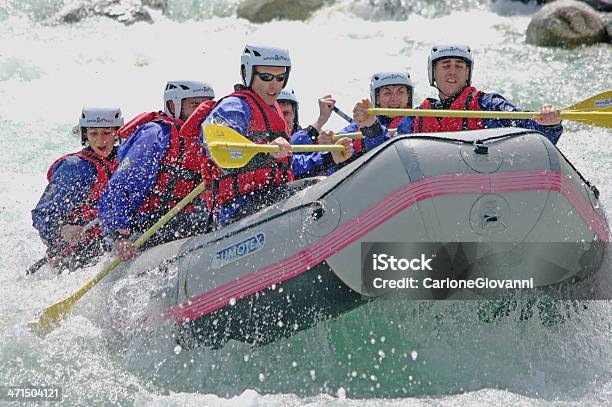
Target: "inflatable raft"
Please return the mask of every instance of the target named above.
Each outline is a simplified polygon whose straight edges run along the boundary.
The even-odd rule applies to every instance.
[[[218,347],[230,339],[252,343],[263,344],[308,328],[319,321],[339,315],[377,297],[364,280],[362,243],[383,242],[434,244],[444,248],[445,273],[448,278],[484,277],[493,279],[516,274],[516,278],[530,278],[535,287],[551,286],[589,276],[600,270],[609,239],[609,228],[595,188],[581,176],[556,147],[539,133],[523,129],[509,128],[395,138],[328,177],[297,181],[295,194],[273,206],[216,232],[158,246],[142,254],[128,266],[135,274],[159,265],[177,267],[170,307],[165,315],[180,326],[179,342]],[[451,298],[457,291],[416,290],[419,298]],[[508,245],[520,244],[520,252],[505,250]],[[509,252],[515,260],[507,262]]]

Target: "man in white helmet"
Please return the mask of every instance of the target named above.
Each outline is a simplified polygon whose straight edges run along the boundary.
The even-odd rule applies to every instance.
[[[212,107],[215,94],[211,86],[206,82],[176,80],[167,82],[164,93],[164,112],[143,113],[130,121],[119,131],[120,137],[127,138],[118,151],[119,168],[110,181],[100,201],[100,219],[104,234],[114,240],[118,255],[124,260],[134,257],[137,251],[133,243],[135,237],[145,231],[172,208],[201,182],[201,158],[198,134],[184,130],[184,124],[199,106]],[[204,231],[207,214],[204,202],[198,196],[142,246],[144,248],[165,242],[194,235]]]
[[[198,107],[201,103],[214,100],[215,96],[214,90],[211,85],[205,82],[186,80],[172,80],[167,82],[163,95],[163,101],[164,111],[160,111],[146,112],[136,116],[120,129],[119,136],[124,139],[128,138],[141,126],[145,124],[157,120],[166,119],[175,122],[180,128]]]
[[[516,111],[520,110],[499,94],[482,92],[471,86],[471,82],[474,64],[474,59],[471,49],[465,45],[434,45],[431,50],[428,60],[428,71],[429,83],[438,90],[439,99],[428,98],[421,103],[420,108],[427,109],[455,110]],[[547,136],[553,144],[557,142],[563,130],[561,123],[560,110],[546,104],[541,107],[539,115],[532,120],[482,119],[445,118],[423,117],[405,117],[398,126],[398,134],[441,132],[504,127],[520,127],[538,130]],[[380,134],[380,129],[376,123],[376,118],[367,114],[366,110],[370,107],[366,102],[355,107],[355,118],[363,127],[373,128],[375,133]]]
[[[277,100],[282,89],[286,86],[291,69],[291,61],[287,50],[278,48],[246,45],[241,57],[241,75],[243,84],[236,86],[235,92],[221,99],[201,126],[211,123],[227,126],[255,142],[279,145],[281,152],[272,154],[257,154],[245,168],[235,170],[218,168],[212,160],[206,159],[203,174],[209,193],[208,205],[214,216],[218,226],[224,226],[275,202],[283,197],[286,191],[284,184],[294,179],[294,172],[303,172],[305,167],[304,161],[309,156],[301,155],[290,156],[289,130]],[[346,159],[342,153],[333,153],[339,162]],[[350,144],[350,140],[346,139],[339,144]]]
[[[65,263],[71,268],[85,264],[102,253],[103,249],[101,232],[96,220],[98,215],[98,203],[101,195],[117,165],[117,131],[124,123],[120,108],[96,108],[84,107],[82,111],[77,128],[81,143],[84,147],[81,151],[60,157],[52,164],[47,173],[49,183],[43,195],[32,212],[33,225],[38,231],[47,248],[49,263],[54,266]]]

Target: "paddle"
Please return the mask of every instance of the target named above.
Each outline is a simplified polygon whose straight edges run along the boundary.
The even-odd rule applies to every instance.
[[[45,309],[37,321],[27,325],[29,329],[39,333],[46,333],[54,327],[64,315],[68,314],[75,303],[94,286],[113,270],[115,267],[121,263],[121,258],[115,257],[111,262],[104,267],[102,271],[89,281],[74,294],[67,298]],[[204,190],[205,186],[205,182],[202,182],[167,213],[137,239],[134,244],[137,248],[144,244],[147,240],[169,221],[183,208]]]
[[[599,127],[612,128],[612,91],[607,91],[591,97],[561,111],[561,119],[579,122],[594,125]],[[519,112],[497,111],[480,111],[446,110],[406,109],[393,109],[373,108],[368,110],[368,114],[385,115],[390,117],[401,116],[440,117],[479,118],[518,119],[532,119],[540,113],[538,112]]]
[[[28,275],[35,273],[37,271],[44,265],[48,262],[48,257],[44,256],[33,264],[27,269],[25,274]]]
[[[217,125],[209,124],[204,127],[204,133],[206,141],[206,147],[210,155],[218,166],[224,168],[240,168],[244,166],[257,154],[262,152],[269,153],[280,152],[280,147],[276,145],[264,144],[256,144],[244,137],[239,133],[228,127]],[[296,152],[331,151],[343,151],[345,146],[333,145],[291,145],[291,151]]]
[[[365,138],[361,132],[351,132],[353,133],[336,134],[331,138],[335,141],[345,137],[352,139],[361,139]],[[397,133],[397,129],[393,128],[394,129],[387,129],[388,133],[393,134]]]
[[[349,123],[351,123],[353,122],[353,118],[347,114],[345,113],[336,106],[334,106],[333,111],[334,112]]]
[[[44,265],[48,262],[49,258],[46,256],[37,261],[37,262],[31,265],[26,271],[26,275],[34,274],[37,271]],[[96,218],[85,225],[82,233],[88,232],[91,229],[99,224],[99,220]],[[64,257],[70,254],[74,250],[76,246],[66,246],[61,252],[61,257]]]

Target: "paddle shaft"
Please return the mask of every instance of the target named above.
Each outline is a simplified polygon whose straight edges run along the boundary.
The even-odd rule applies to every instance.
[[[365,138],[361,132],[353,132],[351,133],[337,134],[332,137],[334,141],[337,141],[345,137],[352,139],[361,139]],[[393,134],[397,133],[397,129],[388,129],[388,133]]]
[[[276,145],[264,144],[235,143],[233,142],[212,142],[208,144],[210,149],[214,149],[230,151],[239,150],[246,150],[254,152],[264,152],[271,153],[280,152],[280,147]],[[345,147],[340,145],[291,145],[291,151],[296,152],[332,151],[341,151],[345,150]]]
[[[391,117],[402,116],[431,117],[477,118],[517,119],[532,119],[541,113],[538,112],[521,112],[499,111],[475,111],[453,110],[437,110],[415,109],[390,109],[374,108],[368,110],[368,114],[383,115]],[[610,115],[608,112],[598,112],[586,111],[582,112],[568,111],[561,111],[561,119],[581,121],[582,120],[593,120],[593,118],[601,117],[601,119]]]
[[[48,263],[49,258],[46,256],[37,261],[37,262],[31,265],[26,271],[26,275],[34,274],[37,271],[44,265]],[[83,232],[84,233],[88,231],[99,224],[99,220],[98,219],[94,219],[85,225]],[[72,249],[74,247],[70,246],[72,247],[68,247],[68,249]]]
[[[37,271],[44,265],[48,263],[48,258],[49,257],[45,256],[44,257],[40,259],[29,267],[26,271],[26,275],[34,274]]]
[[[345,113],[336,106],[334,106],[333,111],[334,112],[349,123],[352,123],[353,120],[352,117]]]
[[[560,112],[562,119],[571,120],[603,127],[612,127],[611,119],[612,115],[612,91],[606,91],[579,102],[565,109]],[[497,111],[477,111],[455,110],[397,109],[372,108],[368,110],[368,114],[384,115],[389,117],[402,116],[435,117],[478,118],[521,119],[532,119],[540,113],[538,112],[519,112]],[[335,135],[333,140],[337,140],[343,137],[347,137],[355,139],[363,138],[363,135],[359,132],[340,135]],[[396,129],[389,129],[390,132]]]

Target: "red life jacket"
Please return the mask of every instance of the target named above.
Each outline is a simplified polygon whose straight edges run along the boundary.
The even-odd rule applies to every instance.
[[[185,138],[192,140],[197,140],[199,137],[201,129],[201,125],[208,115],[212,110],[216,104],[215,100],[211,100],[201,103],[196,109],[186,121],[185,121],[180,130],[180,135]]]
[[[181,128],[179,133],[181,137],[191,140],[195,140],[196,143],[200,143],[199,138],[202,124],[217,103],[213,100],[202,102],[199,106],[185,122]],[[204,154],[200,155],[201,165],[200,171],[208,165],[210,165],[210,159]],[[211,193],[208,189],[201,193],[201,198],[203,202],[208,202]],[[200,179],[202,179],[202,173],[200,173]]]
[[[354,139],[353,144],[354,152],[353,157],[358,157],[362,155],[366,152],[365,149],[365,139]],[[393,118],[388,127],[388,129],[396,129],[403,118],[402,116],[396,116],[398,117]],[[338,135],[341,136],[341,134]]]
[[[165,214],[194,189],[202,180],[200,171],[201,161],[200,147],[198,143],[198,138],[182,132],[183,120],[172,118],[160,112],[153,115],[146,113],[140,115],[140,124],[134,118],[131,122],[134,130],[147,122],[143,121],[152,118],[151,122],[168,126],[170,130],[169,146],[161,160],[156,182],[148,196],[144,200],[136,212],[140,214],[149,214],[152,221],[157,219]],[[200,210],[203,205],[202,198],[198,197],[182,209],[185,213]],[[125,134],[129,133],[132,129],[127,129]]]
[[[126,139],[136,132],[139,127],[147,123],[151,122],[160,117],[167,117],[172,120],[179,120],[177,119],[173,119],[168,116],[164,113],[160,111],[154,112],[147,112],[139,114],[128,122],[123,125],[117,132],[118,136],[122,139]]]
[[[88,195],[85,200],[74,208],[67,217],[66,222],[72,224],[84,225],[89,222],[97,218],[99,202],[101,196],[113,173],[117,168],[118,165],[116,157],[112,161],[95,153],[89,146],[75,153],[65,155],[59,158],[52,164],[47,173],[47,178],[49,182],[55,170],[56,164],[67,157],[75,156],[88,161],[93,164],[96,169],[96,178],[91,187]],[[88,241],[97,236],[101,236],[101,230],[99,226],[89,229],[85,236],[84,241]]]
[[[206,160],[203,170],[206,174],[208,197],[208,206],[211,211],[214,206],[219,207],[239,196],[243,196],[266,188],[282,184],[294,180],[293,174],[290,169],[289,156],[279,160],[274,159],[268,154],[258,154],[245,166],[241,168],[220,170],[210,159]],[[280,137],[290,139],[289,130],[277,101],[273,108],[267,104],[254,92],[249,89],[241,89],[226,97],[239,97],[246,101],[252,114],[246,136],[252,141],[258,144],[266,144]]]
[[[429,133],[467,130],[484,129],[484,124],[482,119],[454,118],[446,117],[442,118],[436,117],[416,117],[414,122],[413,133]],[[472,87],[467,86],[463,91],[450,105],[449,110],[466,110],[477,111],[481,110],[479,104],[479,96],[483,93]],[[428,98],[419,107],[423,109],[431,109],[431,104]]]

